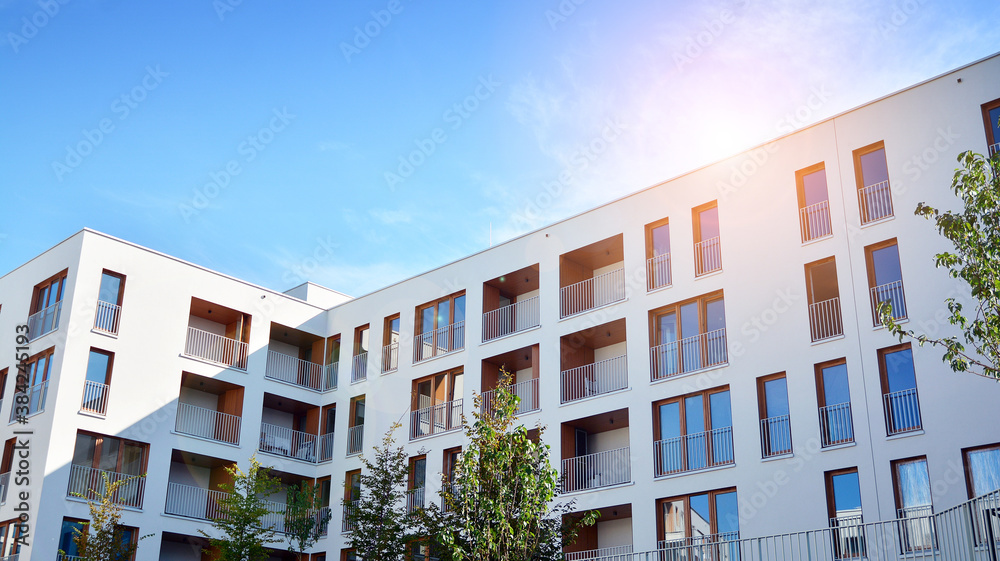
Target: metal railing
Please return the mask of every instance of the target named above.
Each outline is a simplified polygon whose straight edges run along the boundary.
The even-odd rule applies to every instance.
[[[806,206],[800,209],[801,238],[803,243],[831,235],[832,233],[832,224],[828,200]]]
[[[651,291],[655,289],[672,285],[671,266],[671,253],[666,253],[648,259],[646,268],[647,276],[647,291]]]
[[[654,476],[661,476],[707,469],[724,465],[734,464],[734,455],[732,427],[722,427],[685,435],[653,442]]]
[[[416,488],[411,489],[406,492],[406,512],[411,513],[417,510],[424,508],[425,504],[425,487],[421,486]]]
[[[565,492],[570,492],[594,489],[631,482],[631,468],[629,447],[626,447],[569,458],[562,460],[562,474]]]
[[[698,242],[694,244],[695,272],[696,276],[701,276],[722,269],[721,246],[720,237],[717,236],[712,238]]]
[[[891,197],[891,193],[889,181],[888,180],[866,186],[858,190],[859,204],[861,216],[861,224],[863,225],[886,218],[893,216],[893,209]]]
[[[241,428],[241,417],[234,415],[185,403],[179,402],[177,408],[177,413],[175,423],[175,432],[232,444],[239,444]]]
[[[540,325],[540,310],[539,297],[535,296],[484,313],[482,319],[482,341],[487,342],[508,335],[536,327]]]
[[[897,518],[900,522],[900,532],[903,539],[903,550],[907,552],[930,550],[937,548],[936,528],[933,517],[933,507],[928,505],[897,509]]]
[[[363,432],[364,424],[348,427],[347,450],[347,456],[361,454],[363,447]]]
[[[622,267],[599,275],[564,287],[560,288],[560,314],[562,318],[585,312],[598,307],[621,301],[626,298],[625,281],[625,268]]]
[[[918,396],[916,387],[883,394],[887,436],[923,429],[922,424]]]
[[[9,489],[10,472],[7,472],[0,474],[0,504],[5,504],[7,495],[8,487]]]
[[[534,378],[511,384],[508,388],[509,391],[520,399],[515,414],[518,415],[529,412],[538,410],[540,407],[539,390],[539,378]],[[492,415],[494,410],[494,397],[496,390],[489,390],[482,393],[481,398],[481,408],[484,415]]]
[[[61,314],[62,300],[45,308],[29,316],[27,320],[29,341],[33,341],[57,329],[58,329]]]
[[[220,505],[220,500],[226,496],[225,492],[171,482],[168,482],[165,506],[165,513],[173,515],[202,520],[209,520],[223,517],[224,513]]]
[[[762,457],[766,458],[784,454],[788,454],[792,452],[792,439],[789,415],[782,415],[761,419],[760,423],[761,431],[761,441]]]
[[[123,482],[115,491],[112,499],[117,505],[138,509],[142,508],[145,483],[145,477],[141,476],[96,469],[91,467],[73,464],[71,466],[67,493],[67,497],[82,498],[86,500],[96,500],[105,492],[104,477],[107,476],[108,484]]]
[[[891,305],[891,312],[893,319],[897,320],[901,319],[905,319],[907,315],[903,285],[902,280],[892,282],[870,288],[871,296],[871,304],[873,316],[873,326],[877,327],[882,324],[879,309],[880,305],[885,302]]]
[[[734,545],[739,536],[738,532],[723,533],[662,540],[657,541],[659,559],[665,561],[677,561],[712,560],[735,561],[741,558],[735,554]]]
[[[399,342],[395,342],[387,345],[383,346],[382,350],[381,365],[381,370],[383,374],[393,372],[398,369],[399,357]]]
[[[94,326],[95,330],[117,335],[119,327],[119,323],[121,308],[119,305],[110,302],[98,301],[96,306]]]
[[[465,345],[465,321],[459,321],[425,333],[420,333],[414,336],[413,349],[413,363],[419,362],[440,355],[463,349]]]
[[[260,451],[313,463],[317,462],[316,444],[317,436],[312,434],[272,424],[262,423],[261,428],[259,446]]]
[[[324,377],[322,391],[336,390],[338,386],[339,363],[332,363],[324,366]]]
[[[722,328],[717,330],[697,335],[655,346],[650,349],[651,371],[651,380],[655,381],[727,363],[728,359],[726,329]]]
[[[854,442],[852,415],[850,401],[845,403],[835,404],[819,407],[819,418],[822,447],[832,446]]]
[[[562,371],[561,376],[561,403],[566,403],[627,388],[628,384],[627,365],[627,355],[622,355],[594,363]]]
[[[363,381],[367,379],[367,367],[368,351],[353,356],[352,359],[351,384]]]
[[[633,551],[633,545],[625,545],[601,548],[584,551],[565,553],[564,557],[566,561],[625,561]]]
[[[106,415],[109,395],[110,386],[106,384],[96,382],[89,380],[85,380],[83,395],[81,405],[81,410],[94,413],[101,415]]]
[[[351,522],[350,517],[358,508],[360,500],[346,502],[343,506],[342,531],[344,533],[354,532],[356,526]]]
[[[843,325],[839,297],[809,304],[809,310],[810,332],[812,341],[816,342],[843,335]]]
[[[265,372],[265,377],[284,382],[315,391],[324,391],[324,369],[323,365],[301,359],[275,351],[268,350]]]
[[[838,559],[866,558],[866,541],[863,529],[863,518],[861,514],[830,518],[830,527],[832,531],[832,538],[835,554]]]
[[[335,433],[332,432],[321,435],[319,440],[320,444],[320,450],[319,461],[323,462],[332,460],[333,454],[334,437]]]
[[[48,380],[43,381],[28,388],[26,394],[28,395],[27,412],[24,416],[28,417],[40,412],[44,411],[47,394]],[[15,421],[18,417],[18,413],[24,413],[24,409],[25,405],[19,405],[15,398],[10,417],[10,421]]]
[[[185,347],[185,354],[194,357],[246,371],[247,365],[247,343],[234,339],[212,333],[189,326]]]
[[[422,408],[411,412],[410,423],[410,440],[435,434],[456,430],[462,428],[463,400],[458,399],[452,401],[439,403],[431,406]]]

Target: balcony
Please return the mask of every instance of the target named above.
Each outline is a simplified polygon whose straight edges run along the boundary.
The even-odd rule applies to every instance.
[[[410,415],[410,440],[460,429],[462,428],[463,402],[462,398],[440,403],[412,411]]]
[[[262,422],[260,435],[259,450],[265,452],[312,463],[317,463],[317,435]]]
[[[509,335],[531,329],[540,325],[540,305],[538,296],[533,296],[484,313],[482,320],[482,339],[484,343]]]
[[[15,399],[10,416],[10,421],[12,422],[21,418],[26,418],[44,411],[47,394],[48,379],[27,389],[28,401],[27,405],[18,405]],[[25,414],[25,407],[28,409]]]
[[[348,428],[347,449],[347,456],[361,454],[363,447],[363,434],[364,424],[352,426]]]
[[[670,253],[666,253],[648,259],[646,267],[647,277],[647,291],[651,291],[660,288],[672,285],[671,268],[671,260]]]
[[[539,410],[540,409],[539,398],[539,378],[533,378],[512,384],[508,387],[510,392],[520,399],[515,414],[519,415]],[[481,398],[481,408],[484,415],[492,415],[494,410],[494,397],[496,390],[489,390],[482,393]]]
[[[99,415],[106,415],[107,409],[110,386],[106,384],[96,382],[89,380],[85,380],[83,396],[81,406],[81,411],[92,413]]]
[[[849,402],[820,407],[819,412],[820,429],[822,446],[827,447],[854,442],[851,406]]]
[[[62,300],[45,308],[29,316],[27,321],[29,337],[29,342],[39,338],[58,329],[61,314]]]
[[[722,270],[721,244],[720,237],[716,236],[696,243],[694,244],[695,272],[696,277],[705,275],[713,272]]]
[[[861,224],[865,225],[894,216],[889,181],[887,180],[858,189],[859,204],[861,216]]]
[[[225,492],[171,482],[167,486],[165,509],[166,514],[201,520],[210,520],[222,517],[223,511],[220,505],[220,499],[226,496]]]
[[[841,311],[839,297],[810,304],[809,309],[810,332],[812,342],[817,342],[843,335],[843,331]]]
[[[113,335],[117,335],[118,333],[121,308],[119,305],[108,302],[98,301],[95,313],[94,330]]]
[[[411,513],[424,508],[425,504],[425,487],[418,487],[408,490],[406,493],[406,512]]]
[[[397,371],[399,363],[399,342],[395,342],[383,346],[382,350],[381,365],[381,370],[383,374],[385,374]]]
[[[873,327],[879,327],[882,323],[879,308],[884,302],[891,306],[891,315],[894,320],[907,319],[907,314],[902,280],[895,281],[870,288],[871,296],[871,302],[873,317]]]
[[[866,554],[865,526],[859,509],[857,515],[847,515],[830,518],[831,537],[837,559],[865,558]]]
[[[368,352],[363,352],[353,356],[352,361],[351,382],[352,384],[367,380],[367,368]]]
[[[247,367],[248,346],[245,342],[188,326],[184,355],[197,358],[225,366],[245,371]]]
[[[789,415],[782,415],[761,419],[760,423],[761,431],[761,441],[762,457],[767,458],[792,453],[792,441]]]
[[[931,552],[937,548],[937,537],[933,509],[931,505],[897,509],[897,518],[900,522],[900,530],[904,552],[909,553]]]
[[[623,234],[617,235],[595,242],[560,255],[559,269],[560,303],[560,317],[564,318],[583,313],[596,308],[624,300],[627,296],[625,272]]]
[[[562,460],[562,476],[564,480],[564,490],[567,492],[586,491],[631,482],[630,458],[629,447],[625,447],[569,458]]]
[[[728,364],[726,329],[720,329],[655,346],[650,349],[651,371],[651,381],[656,381],[708,368]]]
[[[883,394],[887,436],[921,430],[922,424],[918,397],[916,387]]]
[[[627,363],[626,354],[589,364],[561,371],[561,403],[567,403],[628,388]]]
[[[265,372],[265,377],[284,382],[315,391],[325,391],[324,369],[323,365],[301,359],[278,352],[269,350],[267,354],[267,362]]]
[[[832,235],[832,225],[829,205],[829,201],[827,200],[804,207],[800,209],[800,219],[802,243],[804,243]]]
[[[560,289],[560,312],[562,318],[573,316],[603,306],[622,301],[626,298],[625,281],[625,269],[622,267],[564,287]]]
[[[179,402],[177,408],[177,414],[175,424],[175,431],[179,433],[198,437],[225,443],[238,445],[241,431],[241,417],[185,403]]]
[[[109,485],[121,482],[120,486],[116,489],[113,498],[114,503],[123,507],[135,509],[142,509],[145,481],[144,476],[126,474],[73,464],[71,466],[67,493],[67,497],[80,498],[85,500],[96,499],[105,491],[105,477]]]
[[[616,546],[583,551],[566,553],[564,557],[566,561],[628,561],[632,559],[633,545],[628,545]]]
[[[695,471],[734,464],[734,456],[732,427],[722,427],[702,432],[685,435],[675,438],[661,440],[654,442],[654,475],[658,477]]]
[[[676,539],[661,540],[657,542],[658,549],[653,559],[680,560],[736,560],[741,558],[739,551],[739,532],[727,532],[716,534],[695,536]],[[790,559],[797,559],[794,555]]]
[[[465,321],[459,321],[425,333],[421,333],[414,336],[413,359],[414,364],[438,356],[464,349],[465,333]]]

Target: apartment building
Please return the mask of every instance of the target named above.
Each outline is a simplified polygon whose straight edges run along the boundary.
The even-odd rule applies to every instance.
[[[520,422],[547,427],[542,437],[580,510],[599,509],[600,520],[567,549],[569,559],[596,559],[659,550],[661,559],[791,558],[724,546],[748,538],[831,529],[816,545],[816,559],[861,557],[878,545],[857,528],[880,521],[928,517],[1000,488],[1000,434],[994,425],[1000,388],[994,381],[950,371],[937,350],[897,340],[880,327],[874,310],[883,301],[910,327],[933,334],[947,331],[945,297],[970,298],[961,285],[933,266],[933,254],[948,247],[930,223],[911,214],[918,201],[951,208],[957,204],[949,188],[957,154],[964,150],[995,153],[1000,141],[1000,58],[998,54],[752,149],[359,298],[308,283],[280,293],[85,228],[0,279],[0,412],[4,450],[0,464],[0,559],[72,559],[71,532],[89,517],[82,494],[104,475],[131,479],[118,493],[132,535],[154,534],[139,544],[136,560],[197,560],[229,465],[245,466],[253,453],[287,486],[309,481],[320,485],[333,518],[311,559],[351,559],[341,499],[356,499],[362,454],[396,421],[411,457],[410,508],[439,500],[437,493],[463,444],[461,422],[479,392],[488,411],[501,368],[513,373]],[[935,551],[944,528],[895,524],[897,558]],[[983,556],[995,525],[977,513],[968,551]],[[17,394],[15,352],[28,354],[21,393]],[[18,519],[27,520],[30,545],[18,545]],[[271,497],[277,514],[284,504],[284,490]]]

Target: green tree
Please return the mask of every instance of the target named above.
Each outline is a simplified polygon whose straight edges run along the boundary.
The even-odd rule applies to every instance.
[[[90,490],[88,497],[75,492],[74,495],[87,500],[91,520],[84,526],[84,530],[74,528],[73,542],[76,546],[78,559],[82,561],[125,561],[131,559],[138,547],[138,542],[153,535],[140,536],[134,541],[120,524],[122,509],[116,499],[120,488],[139,485],[142,479],[138,476],[112,481],[106,472],[102,472],[103,491]]]
[[[947,298],[945,302],[950,312],[949,323],[961,329],[962,337],[950,336],[937,338],[902,327],[893,320],[891,306],[885,301],[879,307],[882,323],[901,340],[908,337],[917,341],[919,345],[929,344],[944,348],[943,360],[956,372],[968,372],[995,379],[1000,378],[1000,264],[1000,154],[989,158],[967,151],[959,155],[958,160],[962,167],[956,170],[951,187],[965,207],[960,212],[942,211],[920,202],[916,207],[915,214],[934,221],[939,233],[953,244],[954,250],[935,254],[935,266],[947,268],[950,276],[966,283],[975,302],[970,312],[957,298]],[[966,344],[972,348],[972,352],[966,351]]]
[[[265,524],[264,518],[271,514],[278,514],[269,509],[265,498],[280,489],[280,480],[270,475],[270,467],[262,467],[255,455],[250,458],[250,468],[244,473],[238,466],[226,467],[233,483],[223,483],[219,485],[223,495],[218,499],[219,515],[211,519],[212,525],[223,536],[215,538],[202,530],[198,531],[209,539],[211,547],[207,552],[219,561],[265,561],[269,556],[267,545],[281,541],[272,525]]]
[[[290,486],[287,490],[284,529],[289,538],[290,545],[295,548],[299,559],[306,559],[305,550],[311,547],[326,532],[331,515],[330,510],[322,508],[322,489],[303,480],[299,486]]]

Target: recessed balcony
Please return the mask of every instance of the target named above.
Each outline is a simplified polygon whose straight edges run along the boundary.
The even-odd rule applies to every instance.
[[[631,482],[631,461],[629,445],[628,410],[623,409],[566,422],[561,424],[562,454],[561,470],[565,492],[588,491]]]
[[[310,463],[319,463],[321,455],[319,429],[320,408],[284,397],[265,393],[264,397],[258,451]]]
[[[486,342],[540,326],[539,279],[539,267],[535,264],[485,282],[483,287],[484,295],[484,306],[482,322],[482,341]]]
[[[192,298],[187,334],[184,351],[184,355],[228,367],[245,371],[247,367],[250,315],[246,314],[196,298]]]
[[[491,414],[494,410],[494,397],[498,386],[500,382],[499,377],[501,369],[511,374],[511,383],[507,389],[520,399],[515,414],[519,415],[540,410],[539,377],[539,345],[534,345],[499,355],[483,360],[482,368],[481,409],[484,414]]]
[[[178,400],[175,424],[175,432],[223,443],[237,445],[240,441],[244,387],[207,377],[198,376],[185,372],[182,376],[182,381]]]
[[[622,319],[564,336],[560,339],[561,361],[560,386],[560,403],[568,403],[628,388],[628,379],[626,349],[626,321]]]
[[[560,256],[560,317],[565,318],[624,300],[627,296],[623,244],[623,236],[620,234],[567,253]]]
[[[633,547],[632,508],[631,504],[621,504],[596,509],[599,514],[597,521],[593,525],[581,527],[574,543],[564,546],[564,558],[568,561],[633,561]],[[564,520],[568,522],[580,517],[580,513],[564,515]]]
[[[325,338],[300,330],[278,324],[272,322],[270,330],[265,377],[280,381],[314,391],[321,392],[331,389],[328,370],[322,363],[322,357],[326,356]]]

